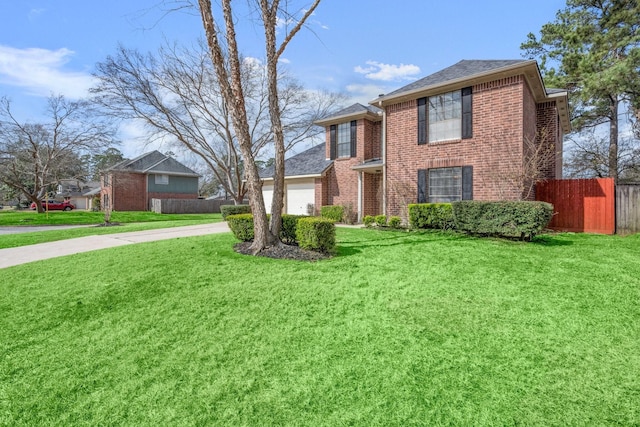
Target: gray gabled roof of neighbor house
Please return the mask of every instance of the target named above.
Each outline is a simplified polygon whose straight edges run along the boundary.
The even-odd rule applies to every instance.
[[[325,144],[320,144],[291,157],[285,160],[285,176],[288,178],[292,177],[311,176],[320,176],[333,164],[332,160],[326,159]],[[265,179],[273,179],[274,167],[270,166],[261,170],[259,173],[260,178]]]
[[[154,150],[130,160],[126,160],[115,165],[108,169],[112,171],[125,171],[149,174],[149,173],[198,177],[200,175],[191,169],[171,157]]]
[[[461,80],[474,77],[474,76],[496,71],[501,69],[515,66],[534,61],[530,60],[462,60],[457,63],[425,77],[415,81],[396,90],[384,95],[384,97],[390,97],[402,94],[406,92],[413,92],[425,88],[441,85],[454,80]]]

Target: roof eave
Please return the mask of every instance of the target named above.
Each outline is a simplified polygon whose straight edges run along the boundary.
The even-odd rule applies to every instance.
[[[433,85],[427,86],[393,95],[388,95],[379,97],[369,102],[369,104],[382,108],[385,106],[426,96],[441,92],[489,81],[497,76],[504,75],[515,75],[517,71],[521,70],[532,88],[537,99],[545,96],[544,85],[535,59],[521,62],[464,77],[450,80]]]
[[[351,120],[367,119],[374,122],[382,120],[382,113],[378,114],[370,111],[362,111],[353,113],[336,116],[333,116],[315,121],[314,124],[321,126],[329,126],[329,125],[342,123],[346,121]]]

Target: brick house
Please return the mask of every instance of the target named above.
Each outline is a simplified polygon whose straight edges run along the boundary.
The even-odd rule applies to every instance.
[[[110,168],[102,174],[101,183],[101,205],[103,209],[110,208],[117,211],[145,211],[150,209],[151,198],[166,199],[198,199],[198,174],[178,161],[157,151],[153,151],[130,160],[126,160]]]
[[[532,60],[464,60],[371,101],[368,106],[355,104],[315,123],[326,128],[325,159],[332,162],[321,175],[312,177],[314,185],[313,202],[316,207],[324,205],[350,205],[358,214],[359,219],[366,215],[386,214],[406,217],[406,204],[420,202],[444,202],[469,199],[478,200],[504,200],[533,199],[534,180],[562,178],[562,136],[570,130],[567,91],[545,88],[537,63]]]

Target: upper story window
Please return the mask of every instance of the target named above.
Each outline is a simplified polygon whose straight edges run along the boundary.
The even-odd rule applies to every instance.
[[[337,130],[337,157],[351,157],[351,127],[350,123],[343,123],[338,125]]]
[[[169,176],[165,174],[156,174],[155,177],[155,184],[160,185],[168,185],[169,183]]]
[[[356,157],[357,135],[357,121],[353,121],[330,126],[330,159]]]
[[[418,144],[424,144],[434,142],[472,138],[472,88],[468,87],[461,90],[449,92],[433,96],[418,99]]]

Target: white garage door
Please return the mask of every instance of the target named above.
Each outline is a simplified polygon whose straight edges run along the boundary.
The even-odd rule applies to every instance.
[[[266,211],[266,212],[270,214],[273,195],[273,185],[263,185],[262,190]]]
[[[286,204],[286,213],[290,214],[305,215],[307,214],[307,204],[314,204],[315,200],[315,186],[313,182],[309,183],[303,183],[289,184],[287,185]]]

